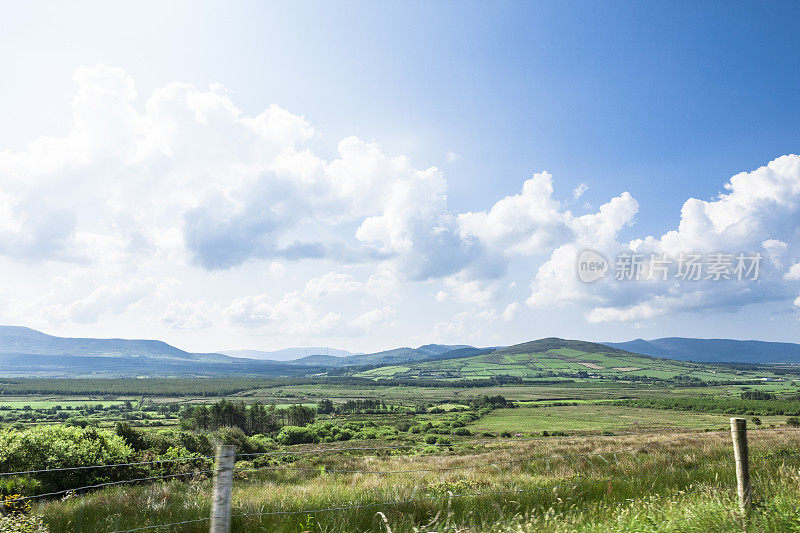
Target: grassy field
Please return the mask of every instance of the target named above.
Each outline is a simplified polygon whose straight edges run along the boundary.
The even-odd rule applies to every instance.
[[[614,431],[621,432],[660,428],[705,426],[706,427],[725,427],[729,422],[729,416],[723,415],[637,408],[592,404],[582,404],[575,406],[544,406],[536,408],[497,409],[468,427],[474,432],[491,432],[532,433],[560,431],[573,433],[605,431]],[[763,424],[784,424],[787,417],[761,417]]]
[[[701,380],[709,382],[762,379],[782,379],[779,375],[767,368],[744,370],[721,364],[702,364],[662,359],[624,352],[594,344],[598,351],[590,352],[562,347],[524,353],[501,353],[497,352],[469,357],[421,362],[399,366],[395,365],[375,368],[356,373],[355,377],[374,379],[378,381],[388,379],[429,379],[440,380],[487,379],[500,376],[534,379],[562,380],[567,378],[585,380],[669,380],[677,378]]]
[[[298,462],[310,470],[277,470],[237,474],[233,499],[233,531],[290,533],[347,531],[354,532],[379,531],[405,532],[457,530],[465,532],[519,531],[742,531],[742,523],[736,514],[733,465],[728,433],[676,433],[649,435],[507,442],[409,454],[366,457],[348,454],[317,455]],[[208,480],[191,483],[168,483],[124,489],[110,489],[83,497],[48,503],[38,508],[53,531],[107,532],[157,524],[198,520],[163,531],[206,532],[210,493]],[[800,522],[796,493],[800,488],[799,436],[795,432],[763,430],[751,434],[752,469],[758,502],[746,531],[794,531]],[[396,474],[339,473],[335,470],[392,471]],[[580,459],[576,454],[591,454]]]
[[[106,393],[86,393],[89,384],[75,380],[76,394],[0,394],[0,410],[6,437],[44,425],[86,424],[98,427],[104,438],[117,438],[115,423],[123,422],[139,432],[128,440],[137,446],[129,461],[212,454],[214,442],[230,442],[250,452],[293,451],[289,454],[241,457],[234,487],[234,531],[321,532],[410,532],[458,530],[464,532],[605,531],[742,531],[742,525],[735,513],[730,439],[726,409],[737,404],[753,426],[753,412],[778,404],[800,407],[794,397],[798,390],[790,380],[691,386],[678,383],[594,380],[590,378],[557,383],[520,383],[482,387],[320,383],[304,384],[263,380],[190,383],[181,380],[174,391],[161,379],[162,395],[131,395],[132,382],[101,384]],[[171,522],[191,522],[152,531],[189,533],[208,530],[210,480],[206,472],[177,480],[107,488],[38,503],[32,513],[42,516],[51,531],[108,532]],[[800,489],[800,433],[787,428],[787,416],[759,416],[763,429],[750,432],[759,501],[747,531],[800,531],[796,492]],[[348,401],[378,401],[381,410],[318,414],[310,430],[322,432],[314,444],[291,446],[274,433],[245,437],[243,433],[199,431],[184,416],[187,409],[223,399],[271,404],[278,410],[300,405],[310,409],[326,398],[338,409]],[[681,399],[679,408],[649,408],[611,404],[622,401],[667,401]],[[777,399],[742,401],[742,392],[757,390],[777,395]],[[503,396],[517,407],[488,406],[481,399]],[[523,354],[494,354],[494,365],[517,361]],[[719,410],[704,413],[692,408],[712,398]],[[409,447],[384,452],[356,450],[396,444]],[[170,471],[158,468],[129,475],[142,478]],[[295,453],[334,447],[351,450],[334,453]],[[23,493],[35,495],[37,486],[21,484]],[[348,439],[325,437],[332,434],[350,431]],[[578,357],[562,350],[558,357]],[[38,387],[30,380],[19,386]],[[559,358],[547,364],[563,365]]]

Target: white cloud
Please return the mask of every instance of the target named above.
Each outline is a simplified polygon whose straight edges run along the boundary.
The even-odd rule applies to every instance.
[[[477,240],[490,247],[511,255],[518,254],[527,255],[547,252],[569,235],[568,225],[571,215],[561,210],[561,205],[553,197],[552,175],[545,172],[536,175],[524,182],[521,194],[506,197],[493,205],[489,211],[471,212],[458,215],[459,234],[467,240]]]
[[[762,246],[765,250],[770,261],[776,268],[782,268],[782,257],[786,252],[788,248],[788,243],[775,239],[768,239],[762,242]]]
[[[572,192],[573,199],[577,200],[578,199],[582,197],[584,193],[588,190],[588,185],[585,183],[580,183]]]
[[[624,322],[655,318],[665,313],[665,309],[656,306],[650,303],[643,303],[625,308],[605,307],[600,307],[592,309],[587,315],[587,321],[591,323],[614,322]]]
[[[270,278],[281,278],[286,274],[287,270],[285,266],[281,262],[273,261],[269,266],[268,271]]]
[[[507,322],[512,321],[517,316],[521,309],[521,306],[519,302],[513,302],[508,304],[504,310],[502,314],[502,318]]]
[[[541,171],[523,182],[521,190],[481,209],[460,213],[447,208],[447,182],[440,168],[416,168],[408,157],[386,154],[379,145],[350,136],[340,140],[332,157],[316,154],[311,141],[319,135],[307,119],[275,104],[254,115],[241,110],[221,85],[200,88],[177,81],[138,96],[133,78],[121,69],[100,65],[76,69],[71,128],[63,137],[42,136],[19,150],[0,151],[0,259],[21,268],[31,265],[30,294],[17,293],[19,315],[45,317],[52,322],[90,323],[106,316],[126,315],[139,305],[153,305],[146,316],[169,329],[187,329],[222,323],[257,331],[294,335],[349,334],[369,325],[379,327],[401,310],[425,305],[423,297],[481,309],[439,325],[441,336],[473,333],[471,326],[478,313],[498,315],[488,308],[517,282],[531,282],[527,306],[548,310],[557,305],[580,305],[591,322],[646,320],[686,310],[739,307],[758,301],[792,302],[800,279],[798,217],[800,210],[800,157],[787,154],[754,171],[733,175],[718,198],[686,200],[677,227],[660,235],[624,241],[620,235],[634,224],[640,204],[626,191],[580,217],[568,209],[588,188],[582,182],[564,202],[554,196],[553,176]],[[769,259],[758,285],[647,283],[580,283],[575,274],[575,256],[588,247],[613,258],[618,252],[658,253],[763,252]],[[58,278],[66,268],[80,273],[56,290],[33,280]],[[515,301],[498,316],[509,322],[521,310]],[[193,307],[191,290],[201,290],[207,306]],[[163,280],[176,278],[187,286],[164,288]]]
[[[465,276],[451,276],[444,279],[444,285],[448,288],[448,292],[441,291],[437,296],[438,301],[444,301],[448,299],[463,303],[485,303],[498,297],[501,286],[496,280],[470,279]]]
[[[529,305],[536,306],[555,303],[580,302],[589,307],[587,318],[590,322],[625,321],[653,318],[666,313],[702,309],[736,309],[751,303],[788,299],[789,289],[780,281],[784,274],[778,270],[783,255],[798,253],[797,215],[800,208],[800,157],[792,155],[781,157],[752,172],[736,174],[725,186],[726,192],[710,202],[690,198],[683,205],[679,227],[658,238],[651,236],[626,243],[616,241],[619,229],[633,218],[635,203],[631,198],[621,197],[603,207],[600,214],[578,217],[572,225],[576,240],[556,249],[534,278]],[[592,284],[579,283],[574,272],[577,254],[584,248],[598,249],[611,261],[620,252],[666,255],[676,259],[681,253],[707,254],[717,252],[754,254],[763,248],[772,265],[762,264],[762,275],[757,285],[735,285],[709,282],[683,283],[653,281],[649,282],[614,283],[608,280]],[[794,272],[790,270],[786,277],[791,280]]]
[[[788,272],[784,275],[784,279],[794,281],[800,280],[800,263],[795,263],[789,268]]]
[[[313,278],[307,281],[303,294],[308,297],[315,299],[325,295],[351,292],[363,289],[364,284],[353,280],[351,275],[342,273],[330,272],[319,278]]]
[[[205,310],[206,306],[205,302],[180,302],[174,301],[168,305],[166,313],[160,318],[160,322],[167,327],[171,329],[193,330],[209,328],[213,325],[212,319]]]
[[[354,314],[345,304],[351,302],[355,294],[362,296],[364,302],[382,302],[386,297],[379,275],[365,282],[356,281],[350,274],[333,272],[307,280],[302,290],[290,291],[275,299],[266,294],[236,298],[222,311],[229,323],[235,326],[269,332],[279,332],[313,337],[333,333],[342,336],[354,335],[362,332],[367,328],[383,323],[396,312],[390,304]]]
[[[112,314],[120,314],[125,312],[128,308],[154,292],[158,284],[153,278],[132,280],[124,283],[99,286],[84,297],[72,299],[65,303],[48,305],[41,308],[41,315],[52,323],[61,323],[66,321],[83,324],[96,322],[100,316],[107,313]]]
[[[357,317],[350,322],[351,325],[362,329],[370,327],[385,321],[390,317],[395,314],[395,309],[390,306],[383,306],[385,307],[373,309],[362,314]]]
[[[451,151],[450,151],[446,153],[446,158],[449,163],[453,163],[460,159],[461,157],[460,155]]]

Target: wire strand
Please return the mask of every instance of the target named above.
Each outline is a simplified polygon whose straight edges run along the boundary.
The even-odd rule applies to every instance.
[[[321,448],[305,450],[284,450],[253,453],[237,454],[237,457],[247,457],[273,455],[302,454],[315,453],[369,451],[377,451],[425,447],[451,447],[463,445],[499,444],[507,442],[526,442],[542,440],[573,440],[599,438],[610,438],[628,436],[653,434],[671,431],[680,432],[684,430],[703,428],[708,428],[709,424],[704,425],[667,428],[645,431],[620,433],[605,435],[601,434],[583,435],[516,438],[506,438],[487,440],[466,440],[453,442],[449,444],[436,443],[432,444],[421,443],[376,447],[355,447]],[[713,433],[729,430],[713,430],[706,433]]]
[[[206,456],[204,457],[191,457],[150,461],[125,463],[119,463],[99,465],[80,466],[68,467],[59,467],[47,469],[31,470],[11,472],[1,472],[0,476],[20,475],[53,472],[72,471],[77,470],[106,468],[135,466],[166,463],[172,463],[184,461],[215,459],[215,456]]]
[[[7,503],[31,500],[32,499],[37,499],[80,491],[111,486],[120,485],[145,481],[151,481],[181,477],[216,472],[217,469],[193,471],[192,472],[140,478],[128,480],[123,480],[111,482],[107,482],[57,491],[53,492],[35,495],[3,500]]]

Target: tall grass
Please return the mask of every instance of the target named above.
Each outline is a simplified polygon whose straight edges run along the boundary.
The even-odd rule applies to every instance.
[[[290,465],[314,469],[247,472],[237,474],[233,493],[234,532],[364,532],[368,531],[417,532],[421,531],[518,532],[549,531],[742,531],[800,531],[800,432],[763,430],[750,433],[752,468],[757,504],[746,526],[735,513],[735,478],[729,434],[723,433],[684,433],[597,438],[557,439],[426,450],[421,453],[372,457],[344,454],[304,457]],[[158,524],[207,519],[210,506],[210,480],[194,483],[175,482],[112,489],[38,506],[52,531],[108,532]],[[481,468],[392,474],[336,473],[331,470],[404,470],[457,467],[494,462]],[[202,520],[149,531],[195,532],[207,531],[208,523]],[[561,455],[573,456],[500,464],[518,459]],[[691,435],[697,439],[673,440]],[[649,446],[632,452],[618,451]]]

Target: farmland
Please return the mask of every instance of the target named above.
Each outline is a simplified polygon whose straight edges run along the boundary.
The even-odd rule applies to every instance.
[[[592,381],[654,381],[681,380],[688,383],[711,382],[723,382],[747,379],[769,380],[780,379],[780,368],[738,366],[721,364],[702,364],[661,359],[623,351],[597,344],[557,339],[545,339],[489,353],[468,357],[420,362],[404,365],[392,365],[373,368],[355,373],[353,377],[381,380],[440,380],[444,381],[483,380],[501,377],[554,382],[571,380]]]
[[[1,491],[5,498],[54,493],[68,498],[32,498],[30,516],[52,531],[112,532],[158,524],[185,523],[156,531],[200,532],[208,528],[211,458],[216,443],[234,444],[242,455],[237,462],[233,497],[234,531],[421,531],[458,527],[463,531],[630,531],[634,524],[652,524],[652,531],[741,530],[735,510],[728,418],[741,415],[749,420],[761,504],[749,527],[753,531],[782,531],[800,520],[791,498],[799,487],[800,397],[793,368],[701,364],[667,361],[621,352],[597,353],[566,346],[529,353],[499,353],[351,370],[337,375],[302,378],[110,379],[5,379],[0,385],[0,463],[4,472],[45,469],[40,473],[4,477]],[[82,464],[135,464],[131,467],[80,470]],[[80,468],[68,476],[47,474],[53,468]],[[493,380],[517,369],[515,381]],[[577,462],[560,456],[585,457]],[[333,508],[339,511],[305,512]]]

